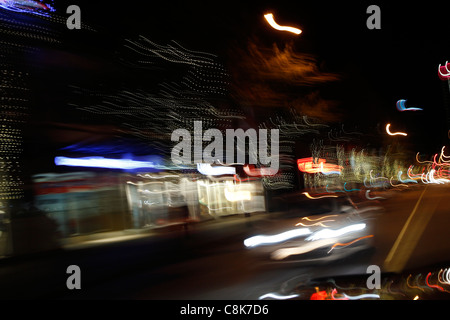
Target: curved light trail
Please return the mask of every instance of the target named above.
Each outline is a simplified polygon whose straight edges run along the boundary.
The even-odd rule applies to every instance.
[[[389,135],[393,136],[398,135],[407,136],[407,134],[402,132],[398,132],[392,133],[390,130],[390,125],[392,124],[388,123],[386,126],[386,131]]]
[[[407,100],[403,99],[401,99],[397,101],[396,106],[398,110],[402,112],[405,111],[421,111],[424,109],[412,107],[407,109],[405,105]]]
[[[272,27],[277,30],[282,31],[287,31],[298,35],[303,31],[297,28],[286,26],[282,26],[278,25],[275,21],[272,13],[269,13],[264,15],[265,18],[270,25]]]

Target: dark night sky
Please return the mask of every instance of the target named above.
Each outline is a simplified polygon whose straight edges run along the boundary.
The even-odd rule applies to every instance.
[[[319,63],[329,72],[338,73],[342,80],[330,86],[323,93],[328,98],[339,101],[337,108],[345,114],[345,121],[349,125],[382,132],[386,123],[391,121],[397,130],[409,132],[408,142],[415,144],[418,152],[428,148],[430,153],[447,141],[446,134],[444,93],[448,93],[448,86],[437,77],[437,64],[444,63],[450,57],[450,27],[442,16],[442,3],[431,4],[422,2],[388,1],[244,1],[153,1],[137,2],[76,1],[82,11],[82,20],[117,39],[132,37],[141,34],[158,43],[166,43],[170,40],[177,40],[190,49],[216,53],[225,59],[230,47],[246,43],[251,37],[257,37],[267,44],[289,42],[294,43],[295,50],[316,55]],[[280,24],[297,26],[303,30],[302,34],[294,40],[292,35],[273,30],[265,22],[263,14],[272,11]],[[372,4],[380,5],[381,11],[381,30],[370,30],[366,29],[367,7]],[[422,113],[398,112],[394,106],[398,99],[408,99],[407,106],[424,108]],[[57,9],[64,9],[66,3],[56,1]],[[72,37],[76,31],[69,31],[66,36]]]

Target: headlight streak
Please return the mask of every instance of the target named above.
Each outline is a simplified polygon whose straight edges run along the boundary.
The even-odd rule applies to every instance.
[[[377,294],[363,294],[356,296],[350,296],[344,293],[340,295],[344,296],[341,298],[337,298],[336,299],[335,294],[337,294],[337,289],[335,288],[334,287],[331,293],[331,299],[334,300],[351,300],[370,299],[380,299],[380,296]]]
[[[386,126],[386,131],[389,135],[394,136],[398,135],[407,136],[407,133],[399,132],[392,133],[390,130],[390,125],[392,124],[388,123]]]
[[[450,182],[449,180],[442,178],[435,179],[434,175],[436,171],[435,169],[431,169],[431,171],[429,173],[429,182],[431,183],[442,184]]]
[[[275,250],[271,255],[271,259],[276,260],[282,260],[290,256],[295,255],[299,255],[304,254],[310,252],[319,248],[325,247],[333,243],[334,243],[334,239],[323,239],[318,241],[306,242],[300,246],[294,247],[283,248]]]
[[[449,163],[450,165],[450,160],[444,160],[444,158],[450,158],[450,156],[448,156],[444,155],[444,151],[445,147],[444,145],[441,150],[440,158],[439,161],[445,163]]]
[[[267,13],[269,14],[265,14],[264,17],[271,27],[277,30],[282,31],[287,31],[298,35],[302,32],[300,29],[292,27],[286,26],[282,26],[278,25],[275,21],[272,13]]]
[[[259,297],[258,300],[262,300],[265,299],[270,298],[278,300],[285,300],[295,298],[299,296],[298,294],[285,295],[281,295],[276,293],[268,293]]]
[[[273,244],[283,242],[294,238],[301,237],[312,233],[308,228],[299,228],[291,230],[278,234],[269,236],[265,235],[259,235],[248,238],[244,240],[244,245],[247,247],[255,247],[260,245]]]
[[[446,268],[445,270],[444,268],[444,272],[445,276],[442,277],[443,281],[439,281],[444,284],[450,285],[450,268]],[[440,274],[443,273],[442,268],[440,271]]]
[[[211,164],[205,163],[198,163],[197,165],[197,169],[201,174],[209,176],[220,175],[235,175],[236,173],[236,168],[231,166],[211,166]]]
[[[351,300],[369,299],[380,299],[380,295],[376,294],[363,294],[355,296],[350,296],[344,293],[343,292],[343,296],[348,299]]]
[[[358,241],[365,239],[374,237],[374,235],[366,235],[368,236],[363,236],[346,243],[341,243],[339,242],[335,243],[327,253],[330,253],[334,248],[338,247],[338,246],[343,248],[348,246]]]
[[[325,229],[318,231],[315,232],[304,240],[308,241],[313,241],[338,237],[343,235],[346,234],[363,230],[366,226],[366,224],[364,223],[358,223],[360,224],[355,224],[338,229],[334,230],[330,229]]]

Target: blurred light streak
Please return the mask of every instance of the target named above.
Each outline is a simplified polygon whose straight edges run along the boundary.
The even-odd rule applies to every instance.
[[[339,215],[327,215],[316,219],[312,219],[308,217],[303,217],[302,220],[313,221],[317,221],[331,217],[337,216]]]
[[[450,72],[447,67],[448,66],[448,62],[447,60],[444,66],[441,66],[441,64],[439,64],[438,69],[438,75],[441,80],[449,80],[450,78]]]
[[[29,0],[0,0],[0,8],[2,8],[11,11],[24,13],[28,13],[45,16],[49,16],[49,12],[53,12],[56,10],[50,5],[39,1]]]
[[[333,243],[333,239],[321,239],[321,240],[310,242],[303,243],[301,246],[285,248],[278,249],[274,251],[271,255],[271,258],[275,260],[282,260],[290,256],[294,255],[298,255],[310,252],[314,250],[322,247],[327,246]]]
[[[390,180],[386,177],[373,177],[372,175],[372,171],[374,170],[370,170],[369,174],[372,181],[373,180],[379,179],[383,179]]]
[[[295,225],[295,226],[299,226],[300,225],[306,227],[316,226],[316,225],[327,228],[328,227],[330,227],[323,224],[325,222],[336,221],[334,220],[325,220],[323,221],[316,222],[308,225],[303,224],[305,223],[300,222],[296,224]]]
[[[393,177],[391,177],[389,181],[391,186],[396,187],[400,187],[402,186],[409,187],[408,185],[400,183],[401,184],[394,185],[392,182]]]
[[[346,295],[342,295],[345,297],[341,298],[337,298],[336,299],[335,294],[337,294],[337,289],[335,288],[334,287],[331,293],[331,299],[334,300],[348,300],[350,299],[344,296]]]
[[[363,230],[366,226],[366,224],[364,223],[358,223],[360,224],[355,224],[351,225],[338,229],[334,230],[330,229],[325,229],[315,232],[304,240],[308,241],[315,241],[321,239],[325,239],[337,237],[341,236],[348,233],[355,232]]]
[[[442,164],[442,162],[445,163],[450,163],[450,160],[446,161],[448,160],[444,160],[444,158],[450,158],[450,156],[446,156],[444,153],[445,146],[443,146],[441,150],[440,158],[439,160]]]
[[[316,287],[316,292],[311,295],[310,300],[327,300],[328,295],[326,291],[325,290],[321,291],[318,290],[318,287]]]
[[[410,179],[417,180],[421,179],[421,175],[419,174],[411,174],[411,172],[414,166],[412,164],[408,169],[407,174]]]
[[[351,300],[369,299],[380,299],[380,295],[376,294],[363,294],[355,296],[350,296],[344,293],[343,292],[343,296],[348,299]]]
[[[419,151],[416,155],[416,160],[417,162],[422,164],[425,163],[433,163],[433,161],[421,161],[418,159]]]
[[[412,299],[414,300],[418,300],[419,298],[419,296],[417,295]]]
[[[394,294],[398,294],[404,296],[405,296],[405,294],[401,292],[393,291],[391,288],[391,286],[394,281],[392,279],[388,284],[387,286],[388,290],[389,293]]]
[[[410,179],[403,180],[401,176],[402,176],[402,171],[399,171],[397,177],[399,182],[400,181],[402,183],[408,183],[410,182],[415,183],[417,184],[418,182],[416,180]]]
[[[441,291],[444,292],[445,290],[440,286],[436,284],[437,285],[434,285],[430,284],[428,280],[431,275],[431,272],[429,272],[426,277],[426,284],[431,288],[436,288]]]
[[[326,163],[326,159],[315,159],[320,163],[315,163],[313,159],[311,158],[305,158],[303,159],[298,159],[297,162],[299,170],[303,172],[310,173],[317,173],[330,174],[335,173],[340,174],[340,172],[343,168],[341,166],[333,164]],[[307,161],[307,159],[311,159],[311,161]]]
[[[298,35],[302,32],[300,29],[292,27],[286,26],[282,26],[278,25],[275,21],[272,13],[269,13],[264,15],[265,18],[270,25],[272,27],[277,30],[282,31],[287,31]]]
[[[407,278],[406,283],[408,287],[414,289],[418,289],[424,292],[426,291],[422,288],[418,286],[412,285],[409,284],[409,279],[410,279],[412,275],[410,274]],[[416,278],[418,277],[417,275]]]
[[[379,196],[372,197],[369,197],[369,192],[372,190],[366,190],[366,191],[365,195],[368,200],[384,199],[386,198]]]
[[[431,183],[428,181],[428,174],[430,173],[425,174],[424,172],[421,176],[421,179],[422,183],[427,184]],[[424,174],[425,176],[426,181],[424,181],[423,176],[424,178]]]
[[[405,111],[420,111],[424,109],[419,108],[406,108],[405,105],[406,101],[405,99],[401,99],[397,101],[396,106],[398,110],[402,112]]]
[[[329,254],[336,246],[344,247],[348,246],[358,241],[368,238],[374,237],[374,235],[366,235],[368,236],[363,236],[346,243],[341,243],[339,242],[334,244],[328,252]]]
[[[393,136],[398,135],[407,136],[407,133],[399,132],[392,133],[390,130],[390,125],[392,124],[388,123],[386,126],[386,131],[389,135]]]
[[[178,175],[157,175],[153,176],[149,174],[137,174],[137,176],[144,178],[154,179],[158,179],[175,178],[180,178],[180,176]]]
[[[436,170],[435,169],[431,169],[429,173],[429,182],[432,183],[438,184],[442,184],[450,182],[449,180],[442,178],[435,179],[434,175],[435,175]]]
[[[360,191],[360,189],[355,189],[357,188],[348,190],[346,188],[347,181],[345,184],[344,182],[344,190],[348,192],[355,191]]]
[[[446,269],[445,278],[445,282],[448,284],[450,284],[450,269],[448,269],[450,268]]]
[[[72,158],[57,156],[54,161],[57,166],[65,166],[88,167],[106,168],[115,169],[127,169],[150,168],[155,168],[160,167],[155,162],[151,161],[137,161],[129,159],[111,159],[100,157],[94,157]]]
[[[344,192],[346,191],[339,190],[329,191],[328,189],[328,185],[326,185],[326,187],[325,187],[327,192],[329,193]]]
[[[256,177],[267,176],[271,176],[275,175],[278,171],[278,169],[276,170],[272,168],[268,168],[264,167],[260,168],[255,168],[255,165],[245,165],[243,168],[244,172],[249,176]]]
[[[286,295],[282,295],[275,293],[268,293],[259,297],[258,300],[262,300],[268,298],[270,298],[278,300],[283,300],[290,299],[300,296],[297,294]]]
[[[307,235],[312,233],[308,228],[299,228],[291,230],[278,234],[269,236],[265,235],[259,235],[248,238],[244,240],[244,245],[247,247],[255,247],[261,245],[278,243],[286,241],[290,239]]]
[[[303,194],[310,199],[314,199],[329,198],[336,198],[339,196],[334,195],[330,195],[316,196],[314,197],[310,195],[309,194],[308,192],[304,192],[301,194]]]
[[[229,191],[228,188],[225,188],[225,197],[228,201],[233,202],[247,200],[251,200],[252,198],[251,192],[249,191],[243,190],[245,191]]]
[[[197,165],[197,169],[201,174],[209,176],[222,175],[235,175],[236,173],[236,168],[231,166],[227,167],[228,166],[211,166],[211,164],[207,163],[198,163]]]

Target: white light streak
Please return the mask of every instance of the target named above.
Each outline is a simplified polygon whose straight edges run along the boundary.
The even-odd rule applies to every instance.
[[[197,165],[197,169],[201,174],[209,176],[210,174],[211,176],[218,175],[235,175],[236,171],[235,167],[229,166],[230,167],[222,166],[211,166],[211,164],[205,163],[198,163]]]
[[[283,300],[290,299],[300,296],[297,294],[286,295],[282,295],[275,293],[268,293],[259,297],[258,300],[262,300],[266,298],[270,298],[278,300]]]
[[[363,230],[366,226],[366,224],[364,223],[358,223],[360,224],[355,224],[341,228],[341,229],[334,230],[330,229],[323,229],[314,233],[310,236],[305,239],[305,240],[309,241],[313,241],[323,239],[338,237],[348,233],[359,231]]]
[[[248,238],[244,240],[244,245],[247,247],[255,247],[260,245],[280,243],[294,238],[304,236],[312,233],[308,228],[300,228],[291,230],[278,234],[269,236],[265,235],[259,235]]]

